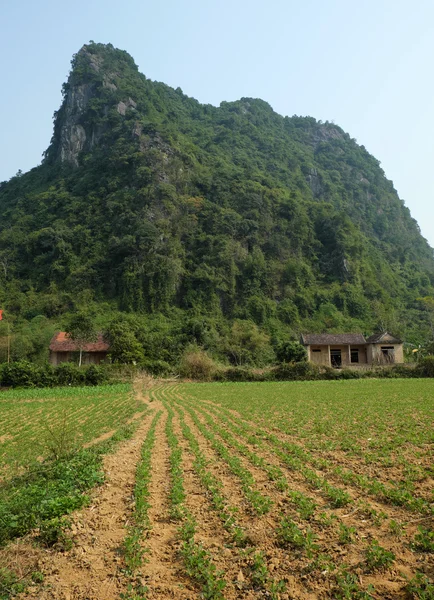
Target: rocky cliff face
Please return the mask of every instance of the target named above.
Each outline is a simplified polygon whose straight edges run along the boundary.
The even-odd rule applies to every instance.
[[[83,84],[85,85],[72,86],[67,93],[65,98],[64,105],[65,116],[60,132],[60,140],[59,157],[62,162],[66,162],[78,167],[78,155],[85,147],[86,142],[88,138],[84,126],[79,122],[87,109],[89,99],[93,96],[94,84]]]
[[[64,99],[61,107],[56,114],[54,135],[51,144],[51,157],[57,162],[67,163],[75,167],[79,167],[79,156],[82,151],[90,151],[100,140],[107,128],[101,121],[108,115],[110,109],[114,107],[120,115],[125,116],[128,110],[135,110],[136,104],[134,100],[129,97],[118,100],[118,88],[113,80],[120,74],[115,71],[110,72],[104,63],[104,55],[98,54],[89,46],[84,45],[72,61],[72,69],[64,89]],[[97,112],[99,116],[98,123],[89,118],[89,112]]]

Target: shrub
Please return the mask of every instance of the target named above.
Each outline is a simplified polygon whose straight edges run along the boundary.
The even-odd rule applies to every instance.
[[[37,383],[38,387],[52,387],[58,385],[58,380],[57,375],[53,366],[48,363],[46,363],[39,367],[38,372]]]
[[[180,363],[180,372],[182,376],[204,381],[210,381],[217,370],[217,366],[214,360],[203,350],[199,348],[190,348],[185,351]]]
[[[274,375],[276,380],[310,380],[321,379],[321,370],[319,367],[308,362],[299,362],[297,363],[291,363],[280,365],[274,369]]]
[[[331,367],[324,365],[321,369],[321,379],[328,380],[336,380],[340,378],[340,371]]]
[[[72,363],[62,363],[56,367],[56,374],[58,385],[84,385],[85,381],[85,370]]]
[[[2,380],[1,382],[3,386],[35,387],[37,385],[39,377],[38,371],[38,367],[26,361],[20,361],[10,364],[4,365],[2,371]]]
[[[55,367],[47,363],[41,366],[36,365],[26,361],[21,361],[2,365],[0,369],[0,384],[6,387],[47,387],[73,385],[75,386],[84,385],[98,385],[108,382],[110,370],[108,365],[91,365],[87,367],[80,367],[71,363],[63,363]]]
[[[222,348],[223,352],[231,363],[236,366],[247,365],[255,365],[259,366],[272,363],[274,357],[274,353],[270,345],[270,338],[258,328],[256,324],[250,321],[242,320],[236,320],[232,326],[228,337],[225,341]]]
[[[427,356],[420,361],[417,366],[415,370],[419,376],[424,377],[434,377],[434,356]]]
[[[254,372],[251,369],[239,367],[232,367],[223,371],[223,377],[222,375],[223,380],[233,382],[244,382],[255,381],[256,379]]]
[[[71,525],[71,521],[69,519],[62,517],[55,517],[47,521],[42,522],[39,528],[39,534],[37,538],[38,542],[43,546],[48,548],[55,547],[59,550],[69,550],[72,546],[72,539],[66,534],[65,530],[69,529]]]
[[[305,349],[299,342],[295,341],[286,341],[279,343],[276,349],[276,354],[278,361],[283,362],[301,362],[307,360],[307,354]]]
[[[102,366],[96,365],[91,365],[86,369],[85,374],[85,381],[86,385],[100,385],[106,383],[108,380],[108,374],[107,369]]]
[[[114,321],[105,333],[105,337],[110,345],[110,352],[109,356],[113,362],[117,362],[127,364],[137,364],[144,360],[144,354],[143,347],[137,339],[132,327],[127,321],[121,320]]]
[[[359,379],[363,377],[363,373],[354,369],[341,369],[338,373],[338,379],[342,379],[346,380],[351,379]]]
[[[163,360],[157,360],[145,359],[140,363],[140,367],[144,369],[148,373],[153,376],[162,377],[167,376],[171,374],[173,370],[170,364]]]

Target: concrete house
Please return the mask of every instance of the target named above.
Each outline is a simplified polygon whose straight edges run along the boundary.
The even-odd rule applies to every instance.
[[[56,365],[65,362],[77,362],[79,350],[78,346],[71,340],[67,337],[66,332],[56,332],[50,343],[49,350],[49,360],[51,364]],[[97,341],[86,344],[83,348],[82,364],[99,364],[106,359],[109,348],[109,345],[104,341],[102,333],[99,333]]]
[[[302,334],[301,342],[306,348],[308,360],[316,364],[328,366],[336,368],[347,367],[369,366],[400,363],[404,363],[403,345],[402,341],[389,333],[385,332],[380,334],[374,334],[366,339],[362,334],[349,333],[345,334]]]

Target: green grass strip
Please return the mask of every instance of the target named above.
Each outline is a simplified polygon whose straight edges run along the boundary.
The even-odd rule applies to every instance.
[[[22,536],[52,520],[80,508],[89,502],[89,497],[85,492],[105,481],[102,466],[103,455],[113,450],[119,442],[130,438],[138,426],[138,422],[119,429],[110,439],[58,460],[48,460],[22,475],[11,479],[0,485],[0,547],[11,540]]]

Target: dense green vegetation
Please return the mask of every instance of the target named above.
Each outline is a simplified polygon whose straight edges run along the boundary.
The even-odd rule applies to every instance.
[[[64,102],[55,116],[54,134],[41,166],[0,185],[0,304],[13,327],[12,358],[42,359],[55,328],[63,328],[65,316],[86,306],[99,329],[119,325],[119,312],[134,312],[138,317],[123,335],[130,339],[134,359],[176,363],[189,343],[196,343],[221,359],[236,364],[244,362],[259,364],[273,361],[279,340],[296,336],[301,331],[372,331],[386,328],[415,344],[424,343],[431,335],[427,311],[418,298],[434,296],[434,255],[376,159],[338,126],[309,117],[280,117],[265,101],[247,98],[217,106],[204,105],[161,83],[155,83],[140,74],[130,55],[109,45],[89,43],[74,57],[68,82],[63,86]],[[6,358],[6,324],[0,326],[0,361]],[[247,356],[240,356],[239,348],[251,344]]]

